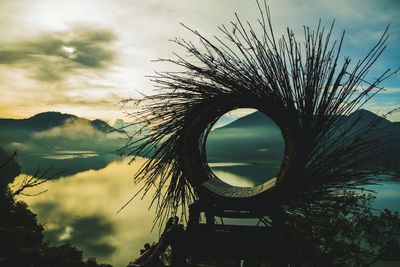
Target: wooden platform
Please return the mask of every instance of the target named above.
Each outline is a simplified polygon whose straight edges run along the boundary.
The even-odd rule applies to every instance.
[[[211,257],[228,258],[234,260],[242,260],[246,259],[259,260],[270,260],[280,253],[280,242],[277,237],[270,228],[259,226],[220,225],[214,225],[198,224],[196,227],[186,230],[182,241],[185,245],[181,246],[185,249],[185,254],[195,258]]]

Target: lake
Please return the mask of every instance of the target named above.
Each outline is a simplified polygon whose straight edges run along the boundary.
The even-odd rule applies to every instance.
[[[116,212],[128,201],[138,187],[130,178],[144,160],[140,159],[134,164],[128,165],[128,159],[121,161],[114,161],[101,169],[83,171],[70,176],[58,178],[54,181],[50,181],[35,189],[31,193],[39,192],[44,189],[49,190],[39,196],[31,197],[19,197],[28,204],[32,211],[38,215],[39,222],[45,226],[45,237],[52,243],[63,241],[68,241],[83,250],[85,257],[94,256],[101,262],[107,262],[117,266],[126,266],[128,262],[137,257],[144,243],[158,240],[158,231],[150,232],[153,224],[154,209],[147,210],[150,203],[150,198],[138,199],[117,214]]]
[[[36,188],[28,193],[33,193],[45,190],[48,191],[36,197],[18,197],[28,204],[32,211],[38,215],[39,222],[45,226],[45,238],[53,244],[64,241],[68,241],[84,251],[84,257],[95,256],[99,262],[108,262],[117,267],[124,266],[139,255],[139,251],[146,242],[158,241],[158,230],[151,231],[155,212],[155,209],[148,209],[150,202],[150,196],[143,199],[137,198],[118,214],[117,212],[133,195],[140,186],[134,183],[132,179],[133,174],[145,160],[140,158],[130,165],[128,159],[121,160],[110,156],[93,154],[88,152],[83,155],[79,164],[87,165],[92,162],[95,167],[73,168],[74,172],[43,184],[40,188]],[[225,179],[235,178],[233,183],[238,183],[244,186],[249,186],[260,181],[260,165],[254,166],[241,163],[218,163],[212,167],[215,174]],[[378,197],[374,204],[376,208],[389,208],[399,210],[400,204],[400,183],[389,182],[382,185],[369,186],[378,192]],[[55,160],[68,160],[59,166],[68,167],[68,164],[78,164],[71,158],[71,153],[67,153],[70,157],[57,156]],[[94,164],[97,158],[102,164]],[[15,180],[23,179],[23,174]],[[254,173],[250,174],[253,168]],[[46,156],[46,161],[50,157]],[[275,170],[271,169],[271,173]]]

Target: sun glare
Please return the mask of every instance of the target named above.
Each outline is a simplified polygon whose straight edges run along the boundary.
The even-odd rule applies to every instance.
[[[62,48],[66,53],[71,54],[75,52],[75,48],[73,47],[66,46],[62,46]]]

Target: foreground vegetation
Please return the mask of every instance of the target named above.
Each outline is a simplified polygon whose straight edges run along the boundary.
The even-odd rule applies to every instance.
[[[12,155],[10,156],[0,148],[0,242],[0,266],[7,266],[11,267],[15,266],[50,267],[76,267],[112,267],[108,264],[98,264],[95,258],[83,259],[83,252],[69,243],[53,246],[45,242],[43,233],[44,227],[38,222],[35,214],[27,207],[26,203],[20,201],[16,201],[15,196],[19,194],[26,194],[26,189],[36,186],[34,184],[44,182],[33,177],[28,178],[17,190],[12,191],[10,187],[14,180],[20,173],[20,166],[14,160]]]

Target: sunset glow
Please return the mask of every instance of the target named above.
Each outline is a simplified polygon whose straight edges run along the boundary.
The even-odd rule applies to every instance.
[[[179,24],[181,22],[209,36],[219,34],[218,26],[233,19],[235,11],[242,18],[251,21],[259,14],[254,1],[210,1],[191,2],[178,0],[172,1],[69,1],[67,2],[35,0],[22,2],[16,1],[1,1],[0,32],[2,36],[0,43],[0,88],[2,96],[1,100],[0,117],[25,118],[44,111],[59,111],[89,118],[99,118],[111,121],[125,116],[118,103],[123,98],[140,97],[139,92],[150,95],[154,90],[153,85],[146,76],[151,75],[156,71],[171,71],[174,67],[164,64],[150,62],[155,59],[173,57],[172,51],[180,50],[169,40],[175,37],[183,37],[188,40],[196,41],[192,35]],[[400,7],[398,1],[301,1],[285,0],[287,1],[267,1],[271,11],[275,29],[278,34],[284,34],[287,27],[293,28],[296,34],[302,35],[303,25],[316,26],[320,18],[327,27],[336,18],[334,35],[339,36],[342,30],[346,30],[342,57],[349,55],[356,60],[373,46],[386,27],[390,23],[388,47],[369,76],[371,81],[388,68],[395,69],[399,67],[400,57],[400,21],[398,15]],[[400,104],[400,75],[389,78],[383,85],[388,89],[375,97],[365,108],[383,114]],[[400,120],[400,115],[394,114],[389,118],[394,121]]]

